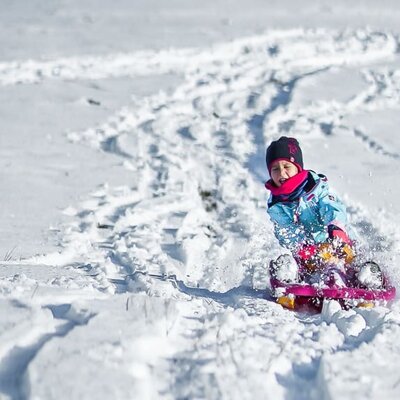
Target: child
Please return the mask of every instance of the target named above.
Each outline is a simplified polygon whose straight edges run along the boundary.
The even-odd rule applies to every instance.
[[[348,225],[346,209],[343,203],[330,191],[327,178],[323,175],[304,169],[301,147],[296,139],[283,136],[269,145],[266,154],[266,163],[271,179],[264,184],[271,193],[268,203],[268,213],[274,225],[274,233],[281,246],[290,250],[300,269],[289,280],[297,279],[297,273],[302,280],[320,266],[328,264],[336,266],[330,269],[328,280],[339,286],[345,286],[347,270],[354,258],[354,237]],[[280,268],[285,267],[286,271],[291,258],[284,254],[271,264],[271,273],[278,274]],[[379,267],[375,284],[382,281],[382,277]]]

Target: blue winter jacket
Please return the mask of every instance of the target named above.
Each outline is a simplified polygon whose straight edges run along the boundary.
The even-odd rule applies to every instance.
[[[330,192],[326,176],[317,174],[313,171],[309,171],[307,184],[297,200],[276,202],[276,199],[271,195],[268,201],[268,213],[274,225],[274,232],[280,244],[293,252],[298,250],[304,244],[324,243],[328,238],[328,225],[332,224],[344,230],[350,237],[352,236],[347,227],[347,218],[345,206],[335,195]]]

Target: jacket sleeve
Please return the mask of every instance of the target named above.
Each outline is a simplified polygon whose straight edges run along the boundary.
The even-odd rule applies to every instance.
[[[293,252],[297,251],[301,244],[306,243],[307,237],[304,228],[301,224],[296,224],[293,220],[290,215],[285,214],[278,206],[274,206],[268,209],[268,213],[272,222],[274,226],[274,233],[281,246]]]
[[[293,252],[297,252],[301,245],[307,241],[307,237],[302,226],[293,223],[289,224],[283,226],[276,223],[274,223],[274,232],[275,236],[278,240],[281,246]]]
[[[330,225],[334,225],[346,232],[347,230],[347,217],[346,208],[344,204],[330,191],[329,186],[325,181],[324,183],[319,198],[319,202],[318,202],[321,219],[324,226],[327,227]]]

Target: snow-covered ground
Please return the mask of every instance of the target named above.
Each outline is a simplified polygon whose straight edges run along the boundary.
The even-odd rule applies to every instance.
[[[268,177],[263,161],[268,142],[282,135],[294,135],[302,144],[306,167],[324,173],[348,207],[351,222],[368,254],[381,262],[393,282],[399,286],[400,216],[398,177],[400,142],[396,131],[400,121],[400,6],[394,1],[335,1],[303,1],[299,10],[299,1],[192,1],[176,0],[56,1],[7,1],[0,16],[0,175],[2,186],[0,245],[0,399],[12,399],[397,399],[400,395],[400,301],[371,309],[341,310],[336,302],[326,302],[321,314],[286,311],[270,297],[266,264],[282,252],[274,237],[264,208],[268,194],[262,184]]]

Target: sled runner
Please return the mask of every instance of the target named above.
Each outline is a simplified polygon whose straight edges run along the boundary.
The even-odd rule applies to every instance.
[[[271,284],[278,303],[287,308],[294,309],[298,306],[306,304],[317,307],[322,306],[323,299],[334,299],[339,300],[343,307],[350,307],[354,306],[363,307],[372,307],[378,302],[385,302],[395,299],[396,289],[388,283],[383,289],[368,289],[353,287],[320,287],[312,285],[299,283],[300,284],[289,284],[280,282],[271,278]]]

